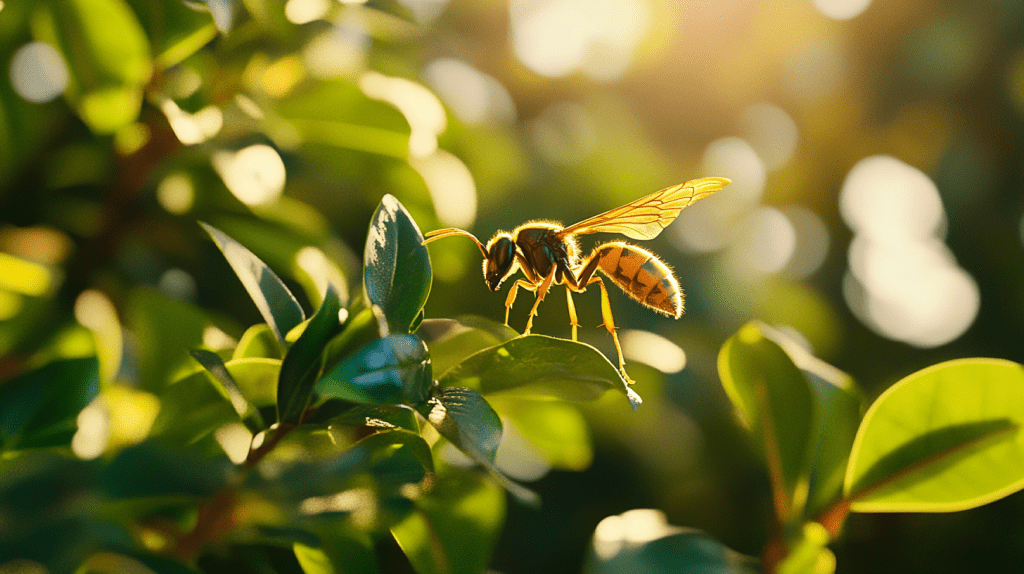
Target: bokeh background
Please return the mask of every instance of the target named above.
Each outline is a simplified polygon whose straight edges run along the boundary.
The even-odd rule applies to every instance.
[[[728,176],[731,186],[686,211],[657,239],[644,244],[673,268],[686,292],[686,314],[678,322],[660,317],[613,291],[612,303],[633,378],[646,403],[634,414],[619,396],[582,407],[594,445],[577,458],[578,471],[553,471],[536,464],[521,471],[545,500],[540,511],[513,504],[492,567],[499,572],[578,572],[595,526],[605,517],[636,508],[660,508],[672,524],[701,528],[741,552],[757,555],[771,533],[768,479],[721,390],[716,371],[717,348],[751,317],[779,327],[856,379],[869,399],[916,369],[953,357],[988,356],[1024,361],[1024,4],[1013,0],[743,0],[712,2],[655,0],[403,0],[399,1],[267,0],[40,2],[6,0],[0,8],[0,382],[52,357],[98,352],[111,377],[144,390],[156,356],[147,346],[190,308],[217,326],[197,341],[213,348],[227,345],[260,316],[196,221],[209,221],[248,246],[295,286],[313,290],[301,269],[330,262],[355,287],[369,217],[385,192],[400,198],[424,231],[454,225],[486,238],[531,219],[580,220],[678,182],[702,176]],[[1022,571],[1024,567],[1024,498],[1019,494],[976,510],[946,515],[853,515],[835,548],[840,572]],[[477,315],[501,321],[505,296],[486,290],[475,245],[459,238],[431,245],[434,279],[427,317]],[[614,356],[594,292],[576,297],[583,340]],[[568,336],[566,307],[557,289],[541,307],[536,332]],[[524,294],[512,314],[511,326],[521,330],[529,307]],[[174,302],[157,321],[149,311],[153,299]],[[608,237],[584,237],[584,249]],[[97,456],[79,443],[78,456]]]

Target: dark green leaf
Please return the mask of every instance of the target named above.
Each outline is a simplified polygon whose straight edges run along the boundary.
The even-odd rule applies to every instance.
[[[718,358],[719,373],[726,392],[744,422],[753,432],[766,460],[773,489],[773,500],[778,518],[784,524],[799,517],[806,503],[813,430],[816,424],[813,397],[809,383],[784,350],[776,343],[765,336],[759,323],[751,322],[744,326],[723,345]]]
[[[430,261],[426,247],[422,243],[424,238],[415,222],[397,199],[390,195],[385,195],[372,218],[364,251],[364,291],[367,299],[373,305],[382,329],[381,335],[409,333],[429,294],[432,279]]]
[[[816,442],[812,456],[810,470],[807,515],[814,516],[828,505],[841,498],[844,478],[850,453],[861,418],[863,407],[862,397],[845,374],[841,374],[849,383],[835,382],[834,378],[827,379],[814,372],[804,369],[804,374],[810,383],[815,398],[816,410],[819,414],[814,434]]]
[[[432,373],[430,359],[426,346],[418,336],[405,334],[384,337],[375,341],[353,354],[319,380],[316,385],[316,392],[323,398],[338,398],[357,402],[420,405],[427,399],[432,382]]]
[[[257,432],[267,427],[259,413],[247,400],[241,391],[227,366],[218,354],[204,349],[189,350],[189,354],[195,359],[220,383],[222,391],[229,399],[236,412],[243,420],[251,431]]]
[[[55,361],[0,385],[0,451],[64,445],[68,445],[77,429],[76,415],[99,393],[98,361],[94,357]]]
[[[169,299],[153,289],[143,287],[133,290],[128,299],[126,313],[126,324],[136,336],[138,359],[138,378],[140,388],[159,395],[167,385],[184,373],[194,371],[194,364],[187,351],[203,346],[203,333],[212,324],[199,308],[182,302]]]
[[[354,426],[367,426],[381,429],[392,428],[401,428],[415,432],[419,432],[419,425],[414,411],[407,407],[400,405],[355,403],[338,399],[330,399],[317,407],[316,412],[309,418],[309,422],[315,424],[334,424]]]
[[[276,274],[249,250],[219,230],[205,223],[199,222],[213,239],[239,278],[262,315],[270,326],[279,342],[285,346],[285,334],[305,320],[305,314],[296,299]]]
[[[505,495],[480,473],[447,467],[437,478],[435,486],[428,495],[416,501],[416,510],[391,528],[391,532],[418,574],[476,574],[486,569],[505,516]]]
[[[430,410],[425,415],[429,422],[437,429],[439,433],[476,461],[484,463],[488,468],[492,468],[496,452],[501,441],[502,424],[499,416],[481,395],[472,389],[457,387],[439,388],[430,403]]]
[[[614,389],[627,394],[634,410],[641,400],[626,384],[617,370],[602,353],[586,344],[540,335],[527,335],[478,352],[444,374],[439,380],[441,386],[459,385],[474,388],[484,394],[507,393],[533,397],[552,397],[570,400],[584,401],[597,399],[607,390]]]
[[[298,339],[287,352],[281,366],[277,392],[278,422],[297,423],[301,420],[322,367],[323,358],[322,353],[327,342],[340,328],[339,318],[340,300],[332,284],[327,290],[324,300],[317,312]]]
[[[104,469],[102,479],[106,492],[116,498],[136,498],[166,495],[207,496],[214,494],[228,482],[232,464],[225,458],[208,458],[186,450],[157,442],[146,442],[125,449]]]

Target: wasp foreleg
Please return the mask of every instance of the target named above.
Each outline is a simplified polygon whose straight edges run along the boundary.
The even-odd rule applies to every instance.
[[[539,286],[535,286],[536,292],[536,299],[528,317],[526,328],[523,334],[526,335],[530,334],[532,327],[533,318],[537,315],[537,310],[539,305],[546,295],[554,278],[555,273],[555,269],[553,266],[551,271],[543,280]]]
[[[538,286],[525,279],[518,279],[512,286],[507,297],[505,304],[506,309],[505,318],[505,325],[508,326],[509,322],[509,317],[510,311],[515,300],[520,286],[531,291],[536,291]]]
[[[578,321],[575,307],[572,295],[572,286],[567,284],[566,289],[567,302],[573,341],[577,341],[577,335]]]

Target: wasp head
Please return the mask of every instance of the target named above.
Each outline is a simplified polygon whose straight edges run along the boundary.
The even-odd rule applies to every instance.
[[[516,257],[516,245],[511,236],[505,233],[499,233],[487,244],[487,254],[483,264],[483,271],[488,288],[492,291],[497,291],[503,281],[515,271]]]

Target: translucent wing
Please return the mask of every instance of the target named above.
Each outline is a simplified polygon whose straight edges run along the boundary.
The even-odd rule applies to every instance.
[[[601,214],[564,228],[558,233],[558,237],[604,232],[621,234],[636,240],[649,240],[654,238],[677,217],[681,211],[693,203],[722,189],[730,180],[725,178],[709,177],[693,180],[667,188]]]

